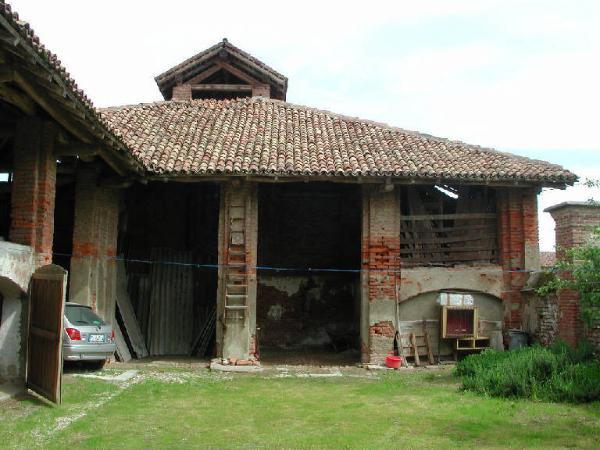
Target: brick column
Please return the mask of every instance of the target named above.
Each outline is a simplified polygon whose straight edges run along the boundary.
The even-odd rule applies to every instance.
[[[184,101],[192,99],[192,92],[190,84],[185,84],[181,85],[173,86],[172,95],[172,100],[177,101]]]
[[[525,285],[530,274],[526,271],[539,270],[539,253],[537,207],[537,188],[514,188],[512,189],[498,189],[498,214],[500,257],[502,267],[504,271],[504,287],[502,297],[505,307],[505,328],[523,328],[523,312],[525,300],[521,291]]]
[[[600,225],[600,207],[591,203],[581,202],[565,202],[548,208],[544,211],[550,213],[555,221],[557,259],[563,258],[566,250],[584,244],[590,237],[594,228]],[[579,298],[577,291],[563,290],[558,293],[558,337],[574,346],[583,336],[583,325],[580,317]],[[597,337],[598,331],[594,328],[588,337],[593,341]],[[561,274],[567,277],[568,274]]]
[[[396,289],[400,282],[398,270],[400,262],[400,202],[397,190],[389,191],[382,191],[381,187],[365,186],[362,193],[362,220],[361,283],[361,358],[363,362],[382,363],[387,355],[393,351],[395,331]]]
[[[73,240],[70,277],[69,300],[91,306],[107,321],[112,323],[114,318],[116,298],[116,260],[120,191],[116,189],[112,189],[98,186],[98,171],[93,165],[83,167],[77,172],[76,187]]]
[[[11,198],[11,218],[10,241],[32,247],[36,255],[36,267],[52,263],[52,253],[54,222],[54,213],[56,185],[56,160],[53,153],[56,130],[55,125],[35,117],[29,117],[20,120],[17,125],[14,149],[14,159],[13,180]]]

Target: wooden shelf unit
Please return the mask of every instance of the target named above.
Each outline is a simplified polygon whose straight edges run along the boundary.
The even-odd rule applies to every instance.
[[[442,308],[442,318],[441,322],[442,328],[442,338],[447,339],[477,337],[478,329],[478,308],[473,306],[444,306]],[[459,320],[466,323],[466,328],[458,330],[456,324]]]

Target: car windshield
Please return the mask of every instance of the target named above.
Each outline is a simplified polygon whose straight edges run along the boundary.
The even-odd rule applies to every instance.
[[[81,325],[88,326],[86,325],[97,326],[104,325],[104,321],[88,307],[75,305],[66,305],[65,314],[70,323],[74,325]]]

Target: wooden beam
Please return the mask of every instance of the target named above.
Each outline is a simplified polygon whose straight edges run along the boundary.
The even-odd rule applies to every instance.
[[[6,66],[2,66],[1,68],[0,66],[0,83],[5,83],[14,81],[14,77],[15,73],[14,71],[15,70],[10,67]]]
[[[55,145],[54,150],[54,154],[56,157],[75,156],[81,157],[84,156],[95,156],[99,154],[100,150],[97,145],[84,144],[78,143],[72,143],[70,144],[65,144]]]
[[[21,110],[25,114],[31,116],[35,115],[36,111],[36,105],[28,96],[21,93],[16,90],[5,84],[0,84],[0,98],[8,103],[9,103]]]
[[[17,70],[15,76],[15,81],[23,91],[33,99],[37,103],[55,120],[62,126],[76,137],[85,143],[89,143],[91,142],[89,134],[78,127],[73,125],[72,121],[63,110],[59,108],[42,93],[29,78]]]
[[[198,83],[214,74],[220,70],[222,70],[222,67],[218,65],[213,65],[213,66],[199,73],[186,82],[190,84],[194,83]]]
[[[479,219],[497,219],[497,213],[464,213],[462,214],[443,214],[421,215],[405,215],[400,217],[400,220],[405,221],[414,221],[437,220],[446,220]]]
[[[216,64],[237,77],[248,83],[252,85],[255,84],[260,84],[262,81],[255,79],[239,69],[228,63],[223,61],[217,61]]]
[[[130,187],[133,183],[135,181],[129,178],[117,177],[114,176],[110,177],[100,178],[98,182],[99,186],[105,187],[113,189],[124,189]]]
[[[196,84],[191,86],[192,91],[210,91],[233,92],[252,92],[252,86],[244,84]]]

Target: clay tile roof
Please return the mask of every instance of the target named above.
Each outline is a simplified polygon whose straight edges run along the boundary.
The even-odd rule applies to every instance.
[[[169,86],[173,85],[178,79],[185,79],[194,75],[194,70],[213,58],[218,56],[220,52],[224,51],[241,61],[248,66],[263,74],[273,83],[278,85],[284,92],[287,88],[288,79],[283,75],[253,56],[230,43],[227,39],[223,39],[222,41],[182,62],[154,78],[163,94]]]
[[[19,19],[18,15],[4,0],[0,0],[0,26],[11,34],[11,42],[6,41],[1,45],[11,45],[16,52],[20,52],[25,56],[24,61],[34,66],[41,67],[48,75],[49,84],[54,88],[59,89],[64,97],[71,100],[73,109],[78,117],[84,116],[89,129],[90,133],[105,143],[110,149],[118,149],[120,154],[129,159],[129,163],[137,167],[137,162],[131,159],[123,141],[112,133],[102,119],[89,98],[77,84],[64,67],[58,57],[44,46],[28,23]]]
[[[374,176],[475,181],[523,181],[546,185],[572,184],[578,177],[560,166],[472,145],[440,138],[266,98],[255,97],[232,100],[211,100],[169,101],[105,109],[101,114],[115,133],[123,139],[149,172],[156,174],[199,176],[213,174],[299,175],[304,176]]]

